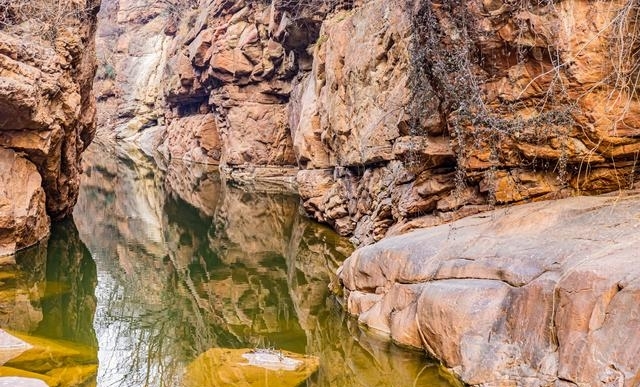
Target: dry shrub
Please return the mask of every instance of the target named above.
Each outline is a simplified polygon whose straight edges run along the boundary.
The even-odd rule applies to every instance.
[[[84,2],[80,3],[70,0],[0,0],[0,30],[6,30],[16,32],[25,33],[34,36],[38,36],[50,40],[54,40],[57,34],[58,28],[66,23],[70,19],[83,21],[88,17],[89,10]]]

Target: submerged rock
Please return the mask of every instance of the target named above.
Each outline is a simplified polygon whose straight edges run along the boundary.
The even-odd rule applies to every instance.
[[[637,252],[640,246],[637,229],[640,225],[640,194],[627,197],[585,197],[530,204],[465,218],[445,226],[440,226],[386,239],[376,244],[357,250],[341,267],[339,276],[344,288],[346,307],[362,323],[380,331],[402,344],[424,348],[469,384],[491,386],[499,385],[546,386],[563,381],[566,385],[637,386],[640,379],[640,323],[638,308],[640,301],[640,269]]]
[[[0,330],[0,355],[4,360],[0,365],[0,386],[25,387],[49,386],[54,387],[74,387],[83,385],[96,376],[97,372],[97,354],[95,348],[76,343],[33,336],[15,332],[9,333]],[[7,348],[15,348],[21,351],[10,352],[11,356],[5,360],[2,343],[7,342]]]
[[[4,330],[0,329],[0,366],[15,358],[19,356],[24,352],[32,348],[32,346],[26,342],[16,337],[11,335]]]
[[[38,379],[29,378],[21,377],[0,377],[0,387],[49,387],[48,384]]]
[[[184,387],[207,387],[220,386],[259,387],[276,386],[283,387],[295,387],[299,385],[316,372],[319,366],[319,358],[301,355],[286,351],[213,348],[197,357],[187,368],[184,379]]]
[[[242,355],[243,358],[249,361],[249,365],[259,367],[276,371],[280,370],[291,371],[295,371],[303,365],[304,361],[294,359],[287,356],[280,351],[262,349],[258,349],[249,352]]]

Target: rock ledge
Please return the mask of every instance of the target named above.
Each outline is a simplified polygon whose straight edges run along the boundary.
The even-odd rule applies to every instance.
[[[469,384],[489,386],[637,386],[640,381],[640,307],[640,267],[637,252],[640,247],[640,195],[634,194],[629,196],[583,197],[529,204],[495,211],[462,219],[453,223],[389,238],[358,250],[339,268],[339,278],[344,288],[346,308],[362,323],[385,333],[399,343],[425,349]]]

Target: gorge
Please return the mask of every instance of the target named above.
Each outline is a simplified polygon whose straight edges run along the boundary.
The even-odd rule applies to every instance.
[[[228,219],[244,214],[244,229],[257,230],[251,220],[276,234],[280,243],[292,243],[288,227],[260,224],[261,215],[297,211],[255,204],[270,195],[296,192],[305,215],[334,229],[357,248],[352,255],[345,246],[311,283],[322,284],[311,293],[325,297],[328,282],[348,313],[364,325],[396,343],[425,351],[467,384],[489,386],[635,386],[640,384],[639,301],[635,231],[640,218],[635,187],[640,134],[638,87],[638,3],[631,0],[589,1],[474,0],[470,1],[383,0],[144,0],[60,1],[55,9],[42,12],[41,0],[26,6],[0,1],[0,257],[47,239],[49,224],[70,214],[78,197],[81,154],[97,133],[102,156],[87,156],[85,184],[130,192],[117,221],[107,219],[110,212],[81,197],[74,216],[85,245],[96,235],[129,242],[106,248],[105,256],[116,256],[129,275],[143,269],[147,259],[159,274],[170,265],[179,283],[189,283],[191,263],[178,261],[203,249],[233,256],[233,246],[218,246],[217,227],[187,236],[176,224],[146,229],[148,219],[188,219],[192,211],[151,197],[155,189],[186,202],[207,222],[229,226]],[[283,255],[287,264],[274,263],[273,278],[287,278],[284,294],[297,287],[290,270],[299,253],[282,246],[258,249]],[[125,165],[143,165],[150,159],[160,166],[128,180],[119,178],[126,168],[101,165],[115,153]],[[311,255],[327,257],[314,248],[295,275],[308,276],[321,272]],[[234,204],[214,205],[220,192],[234,188],[244,192]],[[255,237],[238,242],[239,247],[267,243],[270,239],[256,231]],[[210,308],[244,307],[246,296]],[[304,299],[288,301],[292,303],[304,326]],[[151,185],[129,190],[117,185],[141,180]],[[244,263],[254,271],[271,270],[268,264]],[[204,287],[214,292],[224,281],[210,280]],[[330,243],[348,244],[335,236],[320,238]],[[209,166],[219,171],[219,178],[201,171]],[[131,258],[121,254],[132,246],[139,248]],[[179,246],[180,253],[164,253],[168,246]],[[89,245],[92,256],[106,247]],[[114,196],[99,188],[92,194]],[[221,316],[228,323],[237,317]]]

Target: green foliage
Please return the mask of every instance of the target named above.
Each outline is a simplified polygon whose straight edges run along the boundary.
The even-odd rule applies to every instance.
[[[103,63],[98,69],[96,75],[96,79],[101,80],[105,80],[107,79],[111,80],[115,80],[117,74],[115,69],[113,65],[109,63]]]

